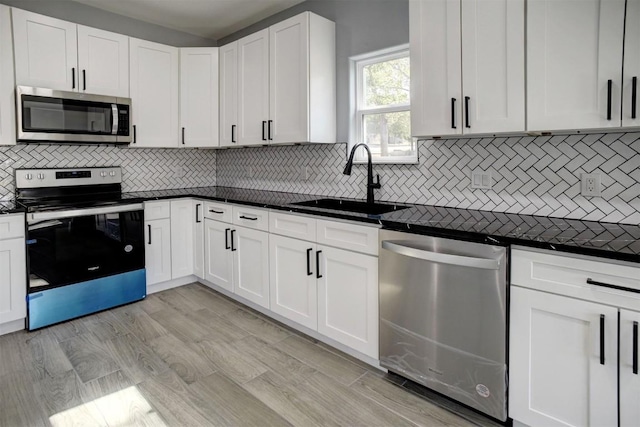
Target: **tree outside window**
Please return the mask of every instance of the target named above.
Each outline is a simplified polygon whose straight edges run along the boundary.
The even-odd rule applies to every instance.
[[[351,146],[364,141],[370,148],[375,161],[382,163],[413,163],[417,161],[416,144],[411,136],[410,119],[410,64],[408,46],[401,47],[352,58],[355,75],[355,112],[352,127]],[[366,160],[363,149],[356,159],[361,161]]]

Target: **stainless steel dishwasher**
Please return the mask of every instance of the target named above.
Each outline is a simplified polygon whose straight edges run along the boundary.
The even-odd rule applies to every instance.
[[[380,364],[389,370],[426,386],[502,421],[507,419],[506,401],[507,381],[506,353],[507,291],[507,255],[505,247],[385,230],[379,233],[381,245],[379,260],[380,326]]]

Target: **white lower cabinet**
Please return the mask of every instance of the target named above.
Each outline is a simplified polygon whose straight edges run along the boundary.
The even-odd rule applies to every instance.
[[[319,246],[317,251],[318,289],[318,332],[373,358],[378,358],[378,263],[377,257],[325,246]]]
[[[272,234],[270,238],[270,294],[271,310],[276,313],[313,330],[317,330],[317,281],[315,273],[315,263],[313,259],[317,245],[310,242]]]
[[[0,217],[0,334],[14,330],[3,330],[2,325],[11,322],[18,321],[26,317],[26,249],[24,235],[24,216],[20,214]],[[14,236],[17,232],[23,236],[4,240],[5,234],[2,233],[10,229],[12,233],[6,232],[6,236]]]
[[[204,279],[204,215],[203,211],[204,207],[204,202],[195,200],[194,202],[195,216],[195,220],[193,237],[194,247],[193,251],[194,255],[193,262],[193,273],[199,278]]]
[[[205,268],[204,279],[229,291],[233,292],[233,253],[231,252],[230,239],[231,224],[221,222],[209,219],[205,219],[205,223],[204,227],[205,233],[204,239],[205,251]]]
[[[171,268],[171,221],[168,217],[164,219],[145,220],[145,239],[146,243],[145,254],[145,262],[147,286],[172,279]]]
[[[235,226],[233,236],[235,238],[233,255],[234,267],[233,271],[234,283],[234,293],[264,307],[269,308],[269,235],[267,232]]]
[[[175,200],[170,202],[171,218],[171,278],[174,279],[194,274],[194,206],[192,198],[183,200]]]
[[[512,251],[510,322],[510,335],[509,416],[518,423],[531,426],[640,426],[640,381],[637,374],[638,334],[637,329],[640,322],[640,294],[619,288],[640,289],[640,268],[637,264],[600,260],[594,257],[559,255],[545,251],[514,249]],[[615,287],[602,286],[597,283],[609,284]]]

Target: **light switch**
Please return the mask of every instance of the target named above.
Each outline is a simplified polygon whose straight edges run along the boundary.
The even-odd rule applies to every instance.
[[[492,185],[491,171],[476,170],[471,172],[471,189],[491,189]]]

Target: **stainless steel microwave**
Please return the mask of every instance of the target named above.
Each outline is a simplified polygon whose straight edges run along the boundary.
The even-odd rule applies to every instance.
[[[90,143],[127,144],[132,142],[131,99],[53,90],[49,89],[18,86],[16,90],[16,96],[17,140],[25,142],[67,142]]]

